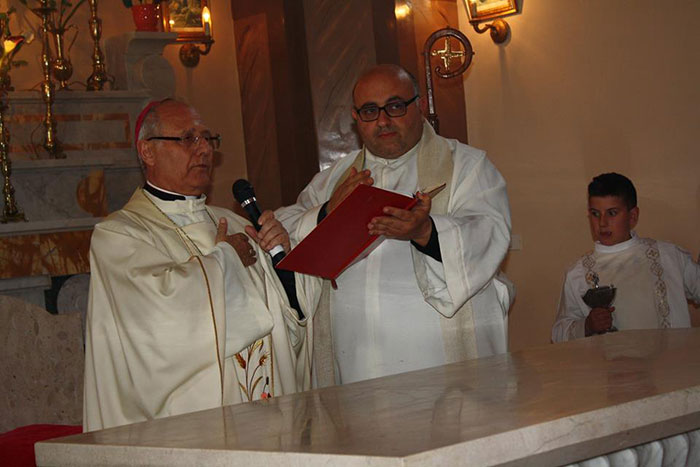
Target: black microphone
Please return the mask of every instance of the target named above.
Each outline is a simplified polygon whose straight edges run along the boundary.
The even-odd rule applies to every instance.
[[[255,229],[259,231],[261,227],[258,223],[261,213],[258,207],[253,187],[246,179],[240,179],[233,183],[232,189],[233,195],[236,200],[247,213]],[[272,258],[273,266],[276,266],[285,256],[284,248],[280,245],[276,245],[269,252]]]

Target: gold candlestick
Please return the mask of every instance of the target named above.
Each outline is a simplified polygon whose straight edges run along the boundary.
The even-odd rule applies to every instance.
[[[54,28],[52,18],[55,8],[49,7],[49,0],[41,0],[42,7],[30,10],[42,19],[42,24],[41,28],[42,36],[42,51],[41,60],[43,76],[43,80],[41,88],[42,98],[45,104],[45,114],[43,122],[45,129],[45,141],[43,146],[52,158],[59,159],[66,158],[56,134],[56,126],[52,110],[52,106],[54,101],[55,88],[51,77],[51,55],[49,37]]]
[[[0,222],[5,223],[9,222],[26,221],[24,213],[17,207],[14,196],[15,191],[10,181],[11,169],[11,162],[9,156],[9,143],[10,137],[4,121],[5,112],[9,107],[6,102],[7,92],[11,89],[9,72],[12,65],[12,61],[20,45],[24,40],[24,36],[11,36],[7,25],[9,13],[0,17],[0,34],[2,58],[0,62],[0,171],[3,177],[3,195],[4,201],[3,214]]]
[[[0,88],[0,167],[4,181],[3,186],[3,194],[4,202],[3,215],[1,221],[2,223],[22,221],[26,221],[24,213],[17,207],[14,196],[15,191],[10,181],[11,169],[11,162],[9,156],[9,135],[4,122],[4,115],[8,107],[6,101],[7,89],[3,84]],[[2,81],[4,83],[4,75]]]
[[[65,42],[67,39],[67,29],[62,27],[56,27],[52,32],[56,53],[56,59],[52,61],[52,67],[53,75],[59,82],[59,89],[61,90],[66,89],[70,91],[68,81],[73,73],[73,66],[68,56],[69,48],[65,47]]]
[[[101,21],[97,15],[97,0],[89,0],[91,15],[89,22],[91,36],[94,42],[94,48],[92,57],[93,63],[93,72],[87,80],[87,90],[102,90],[106,82],[109,83],[111,88],[114,82],[114,78],[106,73],[104,60],[104,56],[101,50],[99,41],[101,37]]]

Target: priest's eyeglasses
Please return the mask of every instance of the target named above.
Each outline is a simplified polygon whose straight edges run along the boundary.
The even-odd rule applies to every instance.
[[[414,102],[420,96],[416,95],[414,97],[406,101],[400,100],[390,102],[383,106],[379,106],[371,104],[358,108],[354,108],[359,117],[364,122],[369,122],[377,120],[382,110],[384,110],[387,116],[392,117],[400,117],[406,114],[408,105]]]
[[[212,135],[207,132],[200,134],[187,134],[181,137],[167,136],[154,136],[147,138],[147,141],[155,140],[176,141],[183,145],[188,150],[194,148],[203,139],[208,143],[213,150],[218,150],[221,143],[221,135]]]

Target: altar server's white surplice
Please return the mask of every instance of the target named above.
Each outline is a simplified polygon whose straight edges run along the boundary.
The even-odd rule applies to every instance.
[[[669,328],[683,328],[691,326],[687,300],[700,302],[700,266],[692,260],[690,254],[673,244],[646,238],[639,238],[633,233],[632,238],[616,245],[606,246],[596,242],[593,251],[583,256],[567,272],[558,309],[558,315],[552,330],[552,341],[560,342],[585,336],[585,321],[591,309],[585,303],[582,298],[588,289],[594,287],[593,273],[597,274],[600,286],[613,284],[617,289],[614,301],[613,324],[618,330]]]
[[[84,430],[89,431],[304,390],[310,387],[308,343],[311,331],[291,307],[266,254],[255,245],[258,262],[245,268],[233,248],[226,242],[214,243],[218,218],[225,217],[228,222],[228,233],[242,232],[248,222],[226,209],[204,206],[204,199],[162,201],[139,189],[123,209],[114,213],[96,226],[91,242],[91,283],[87,321],[84,414]],[[306,304],[303,287],[297,286],[299,303]]]
[[[408,195],[444,182],[448,187],[432,201],[431,216],[438,231],[442,263],[420,252],[408,241],[386,240],[367,257],[348,268],[337,280],[338,290],[326,290],[315,322],[314,372],[317,385],[350,382],[429,367],[470,358],[505,352],[507,348],[507,312],[514,293],[507,279],[497,274],[510,242],[510,215],[504,180],[482,151],[436,135],[425,122],[422,138],[416,147],[393,161],[374,156],[365,149],[348,155],[317,175],[300,195],[295,205],[277,210],[276,215],[289,231],[293,244],[298,243],[317,225],[318,212],[351,167],[371,169],[375,186]],[[330,307],[328,332],[323,332],[324,302]]]

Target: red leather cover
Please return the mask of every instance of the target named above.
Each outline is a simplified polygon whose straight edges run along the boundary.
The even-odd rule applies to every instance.
[[[384,239],[375,235],[369,235],[367,226],[372,218],[383,215],[383,208],[389,206],[410,210],[417,202],[417,198],[404,195],[367,185],[359,185],[345,199],[278,264],[277,268],[318,276],[332,280],[336,279],[346,267],[370,253]]]

